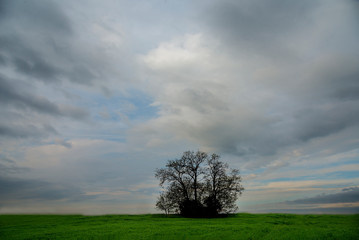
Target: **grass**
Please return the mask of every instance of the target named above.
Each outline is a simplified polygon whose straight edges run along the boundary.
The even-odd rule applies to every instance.
[[[32,239],[218,239],[222,240],[229,239],[327,239],[359,239],[359,215],[303,215],[281,214],[245,214],[241,213],[226,218],[206,219],[192,219],[175,216],[153,215],[115,215],[93,216],[69,215],[0,215],[0,240]]]

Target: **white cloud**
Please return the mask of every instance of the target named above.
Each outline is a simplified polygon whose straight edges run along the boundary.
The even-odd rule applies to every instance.
[[[170,42],[161,43],[157,48],[151,51],[145,56],[142,59],[151,69],[156,70],[163,70],[168,71],[177,70],[185,70],[186,68],[190,68],[193,64],[197,65],[199,61],[205,60],[208,55],[207,51],[201,44],[201,34],[197,34],[193,35],[187,35],[182,38],[174,40]]]

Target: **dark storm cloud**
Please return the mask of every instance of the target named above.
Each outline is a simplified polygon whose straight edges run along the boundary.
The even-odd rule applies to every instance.
[[[287,203],[292,204],[319,204],[340,203],[352,203],[359,202],[359,189],[358,187],[355,187],[351,188],[346,188],[342,190],[342,192],[334,194],[326,195],[319,195],[315,197],[310,198],[300,199],[292,201],[288,201]]]

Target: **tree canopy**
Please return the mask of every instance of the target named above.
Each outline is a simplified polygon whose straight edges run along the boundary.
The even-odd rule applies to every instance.
[[[171,213],[179,213],[184,216],[191,217],[214,217],[221,213],[228,213],[236,211],[238,208],[235,203],[238,198],[242,193],[244,189],[241,184],[241,177],[237,169],[230,170],[228,164],[219,160],[220,156],[216,154],[209,155],[201,151],[185,151],[180,159],[169,160],[164,168],[156,169],[155,177],[160,180],[160,186],[163,187],[163,192],[160,193],[156,206],[159,210],[163,210],[166,214]]]

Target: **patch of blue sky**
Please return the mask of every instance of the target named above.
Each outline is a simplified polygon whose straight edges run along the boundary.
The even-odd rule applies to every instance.
[[[110,96],[106,96],[98,92],[92,91],[85,91],[74,88],[70,90],[67,90],[69,104],[85,109],[90,113],[92,120],[97,121],[121,121],[124,115],[131,121],[144,121],[156,117],[158,111],[158,107],[152,106],[153,100],[149,95],[142,91],[134,88],[128,89],[124,92],[114,94]]]
[[[89,139],[100,139],[108,141],[120,142],[124,143],[127,140],[125,135],[123,134],[108,131],[108,132],[98,134],[88,135],[84,135],[81,137],[85,137]]]
[[[326,167],[326,168],[342,166],[354,164],[358,164],[359,162],[359,156],[356,158],[346,158],[339,160],[341,161],[331,163],[324,166]]]
[[[136,108],[131,111],[128,112],[128,116],[132,119],[145,120],[149,119],[154,118],[159,115],[158,114],[158,107],[151,105],[153,103],[153,99],[148,95],[142,91],[134,89],[130,90],[129,91],[129,97],[124,98],[123,100],[127,101],[127,103],[134,104],[132,105]]]
[[[150,97],[143,92],[138,90],[131,90],[129,94],[123,95],[117,95],[109,97],[101,96],[97,96],[91,99],[92,104],[91,109],[93,119],[97,121],[122,121],[125,115],[128,119],[128,120],[137,122],[138,121],[144,121],[153,118],[157,116],[158,108],[154,106],[151,106],[152,100]]]
[[[359,171],[355,170],[351,171],[336,171],[325,173],[320,174],[317,173],[299,176],[293,177],[283,177],[270,179],[271,182],[292,181],[303,180],[311,180],[318,179],[318,177],[319,175],[321,179],[346,179],[355,178],[359,177]]]
[[[311,188],[325,189],[329,190],[335,188],[344,188],[352,186],[352,185],[356,183],[352,182],[354,183],[346,183],[338,182],[338,183],[322,184],[323,185],[314,186]]]
[[[240,169],[240,171],[242,175],[246,175],[251,174],[260,175],[264,173],[266,169],[264,168],[259,168],[255,169]]]
[[[323,162],[317,164],[313,164],[305,166],[300,167],[298,166],[286,168],[288,170],[300,170],[304,171],[309,170],[309,171],[320,170],[329,169],[337,167],[342,167],[347,165],[358,164],[359,162],[359,154],[358,152],[358,157],[351,157],[343,158],[339,160],[334,162],[330,162],[325,164],[323,164]]]
[[[271,179],[264,182],[281,182],[292,181],[296,181],[311,180],[311,177],[309,176],[300,176],[296,177],[286,177]]]
[[[68,100],[71,105],[78,107],[89,113],[90,118],[83,122],[74,122],[70,132],[66,126],[61,130],[62,136],[69,139],[74,138],[101,139],[110,141],[125,142],[127,137],[126,131],[130,126],[132,124],[148,120],[157,116],[157,107],[151,106],[152,100],[150,96],[139,90],[130,90],[124,93],[117,93],[110,96],[106,96],[98,92],[88,92],[77,89],[71,89],[70,92],[71,96]]]
[[[294,177],[286,177],[274,178],[267,181],[273,182],[292,181],[314,180],[318,180],[318,176],[320,176],[320,179],[327,180],[346,179],[358,178],[359,176],[359,171],[335,171],[333,172],[321,174],[305,175]]]
[[[338,171],[336,172],[327,173],[327,174],[321,176],[321,179],[349,179],[358,178],[359,176],[359,171]]]
[[[115,152],[111,151],[113,152],[108,152],[102,155],[104,160],[105,158],[106,160],[111,161],[115,160],[117,162],[121,160],[123,160],[129,157],[126,154],[122,152]]]

